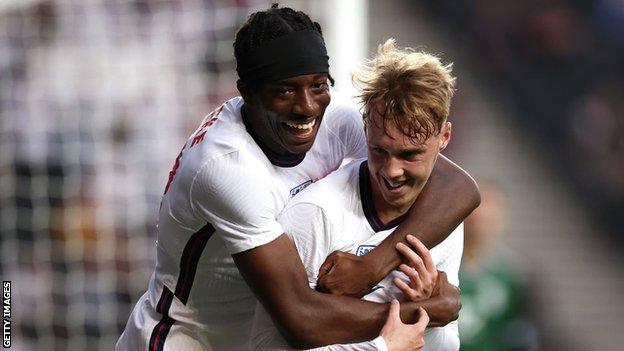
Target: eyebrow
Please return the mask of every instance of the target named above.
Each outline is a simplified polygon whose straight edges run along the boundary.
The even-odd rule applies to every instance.
[[[295,77],[291,77],[289,78],[285,78],[285,79],[270,83],[270,84],[275,85],[282,85],[295,86],[299,84],[297,82],[292,80]],[[315,80],[324,79],[328,79],[328,76],[324,73],[318,73],[312,77],[312,80],[317,81]]]
[[[418,148],[413,148],[400,150],[400,153],[417,153],[426,151],[426,148],[424,147],[416,147]]]

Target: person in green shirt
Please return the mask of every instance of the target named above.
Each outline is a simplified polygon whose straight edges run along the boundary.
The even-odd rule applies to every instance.
[[[465,243],[460,274],[460,283],[462,308],[459,318],[459,332],[462,351],[503,351],[538,350],[538,335],[534,324],[528,319],[526,307],[525,284],[521,272],[517,270],[509,259],[509,255],[497,245],[499,236],[504,229],[505,215],[504,195],[497,187],[491,184],[481,186],[482,204],[465,220]]]

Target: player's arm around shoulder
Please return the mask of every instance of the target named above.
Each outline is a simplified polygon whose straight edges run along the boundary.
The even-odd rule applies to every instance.
[[[264,245],[232,255],[239,270],[266,311],[272,318],[277,329],[291,348],[308,348],[336,344],[355,343],[377,338],[387,316],[389,306],[351,298],[320,293],[310,288],[314,281],[313,274],[309,276],[301,261],[297,249],[311,253],[306,260],[321,261],[309,246],[316,246],[322,251],[325,244],[311,238],[300,240],[297,248],[287,235],[281,235],[276,239]],[[405,321],[414,323],[418,318],[417,307],[409,304],[402,307],[401,312]],[[323,219],[318,224],[324,226]],[[318,212],[321,219],[322,212]]]
[[[444,156],[440,155],[436,163],[433,171],[420,195],[412,206],[406,219],[398,228],[379,245],[367,255],[361,258],[339,253],[331,254],[323,265],[324,272],[331,272],[320,277],[321,283],[331,292],[336,294],[360,296],[393,270],[401,264],[401,258],[395,248],[398,243],[405,243],[407,235],[413,235],[422,241],[430,249],[444,240],[480,203],[480,194],[475,181],[469,174]]]

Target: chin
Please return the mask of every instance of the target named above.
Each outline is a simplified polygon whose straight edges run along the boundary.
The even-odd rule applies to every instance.
[[[308,143],[299,145],[293,145],[289,146],[287,150],[291,153],[295,154],[299,154],[306,153],[312,148],[313,142]]]

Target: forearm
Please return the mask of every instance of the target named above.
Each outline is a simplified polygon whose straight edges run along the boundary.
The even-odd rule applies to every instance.
[[[395,248],[397,243],[404,242],[407,235],[411,234],[418,238],[429,248],[433,247],[443,241],[480,203],[480,195],[475,181],[464,170],[440,154],[433,171],[425,187],[411,208],[407,217],[399,227],[379,245],[364,257],[366,263],[374,274],[376,281],[371,282],[371,286],[375,284],[398,266],[401,262],[402,258]]]
[[[325,346],[320,347],[308,350],[309,351],[370,351],[387,350],[387,345],[383,337],[380,336],[372,340],[364,342],[347,344],[336,344]]]
[[[387,318],[389,308],[387,304],[381,304],[353,298],[313,292],[313,296],[307,296],[308,303],[302,303],[298,314],[303,317],[306,325],[300,327],[301,336],[306,338],[308,343],[305,347],[318,347],[323,345],[334,344],[358,343],[359,344],[348,346],[355,350],[379,336],[381,330]],[[417,319],[417,309],[419,304],[410,302],[401,304],[401,318],[406,323],[414,323]],[[334,346],[337,350],[343,350],[337,346]]]
[[[348,297],[320,293],[309,288],[305,271],[293,243],[284,234],[271,243],[240,254],[233,255],[234,260],[247,283],[273,319],[280,332],[292,347],[307,348],[333,344],[355,343],[373,339],[378,336],[385,321],[389,308],[387,304],[379,304]],[[417,320],[417,306],[412,303],[402,304],[401,317],[406,323]]]
[[[459,298],[455,299],[441,296],[438,296],[425,300],[413,303],[417,306],[423,307],[427,312],[430,319],[428,327],[437,327],[444,326],[457,319],[461,308],[461,304]]]

